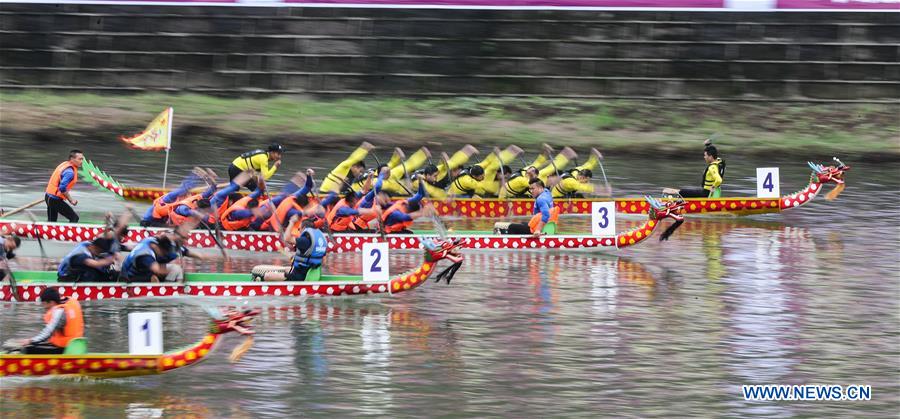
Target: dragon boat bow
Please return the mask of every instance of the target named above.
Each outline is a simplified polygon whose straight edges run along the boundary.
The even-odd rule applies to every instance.
[[[160,374],[195,364],[205,359],[213,350],[223,335],[230,332],[235,332],[248,337],[253,334],[249,322],[255,316],[259,314],[259,310],[239,312],[235,311],[229,312],[221,319],[214,319],[208,332],[202,340],[185,348],[156,355],[134,355],[118,353],[74,353],[67,347],[68,353],[57,355],[0,354],[0,376],[83,376],[105,378],[110,378]],[[253,341],[248,338],[248,342],[238,347],[232,355],[232,362],[237,361]]]

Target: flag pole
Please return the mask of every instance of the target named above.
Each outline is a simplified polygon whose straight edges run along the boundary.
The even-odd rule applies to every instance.
[[[173,108],[169,106],[168,111],[169,115],[168,116],[167,137],[166,154],[164,166],[164,173],[163,177],[162,188],[166,189],[167,172],[169,160],[169,153],[171,146],[171,131],[173,123]]]

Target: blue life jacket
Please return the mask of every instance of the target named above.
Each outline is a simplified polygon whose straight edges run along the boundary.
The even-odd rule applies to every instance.
[[[322,265],[323,259],[327,252],[327,240],[325,236],[320,230],[313,228],[307,228],[302,231],[301,235],[308,235],[311,242],[310,247],[302,251],[298,248],[293,258],[293,267],[297,266],[314,268]]]
[[[157,256],[149,244],[158,244],[158,239],[154,237],[149,237],[138,243],[124,261],[122,267],[122,272],[125,277],[141,276],[140,275],[147,272],[139,272],[138,267],[135,263],[140,256],[150,256],[157,260]]]
[[[74,272],[70,272],[72,258],[76,256],[81,254],[85,255],[89,258],[93,258],[93,256],[88,249],[90,242],[87,241],[80,243],[64,257],[58,267],[58,277],[64,277],[68,275],[74,274]]]

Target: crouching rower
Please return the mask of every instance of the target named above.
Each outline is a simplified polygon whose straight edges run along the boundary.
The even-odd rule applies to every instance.
[[[300,221],[296,215],[291,218],[288,228],[285,231],[282,238],[287,248],[292,247],[296,250],[291,260],[291,267],[286,273],[278,271],[266,273],[263,278],[266,281],[301,281],[318,279],[321,274],[321,266],[326,255],[328,242],[323,232],[314,226],[314,221],[309,218]],[[292,241],[291,232],[299,221],[301,226],[301,233]]]
[[[419,186],[416,194],[409,198],[396,201],[389,208],[383,212],[381,217],[383,224],[385,233],[413,234],[409,228],[413,223],[415,219],[425,216],[430,216],[434,214],[434,208],[429,204],[423,204],[421,201],[426,197],[425,188],[425,182],[419,182]]]
[[[71,340],[84,337],[83,317],[81,307],[77,300],[73,298],[62,299],[56,287],[43,289],[40,295],[40,300],[46,311],[43,318],[46,325],[36,336],[21,341],[22,353],[27,354],[62,354]]]
[[[538,237],[545,234],[555,234],[559,215],[559,209],[554,206],[551,192],[545,188],[543,181],[536,178],[530,181],[529,186],[529,190],[532,195],[536,197],[533,211],[533,215],[528,224],[518,223],[499,222],[495,224],[494,232],[500,234],[530,234],[535,237]]]
[[[113,248],[114,239],[100,237],[90,242],[86,241],[79,244],[63,258],[58,267],[58,282],[115,282],[118,278],[118,274],[113,268],[116,258]]]
[[[190,257],[204,260],[213,258],[190,250],[179,244],[177,240],[167,233],[147,238],[138,243],[123,263],[120,277],[127,282],[142,282],[183,281],[184,275],[183,271],[179,265],[171,263],[180,256]]]

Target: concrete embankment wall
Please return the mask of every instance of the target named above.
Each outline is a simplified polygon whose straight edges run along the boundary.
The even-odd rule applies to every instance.
[[[4,4],[0,5],[0,89],[36,88],[75,91],[140,92],[146,91],[193,92],[221,95],[311,94],[326,95],[516,95],[679,99],[787,100],[900,102],[900,13],[826,13],[507,11],[249,7],[182,7]]]

